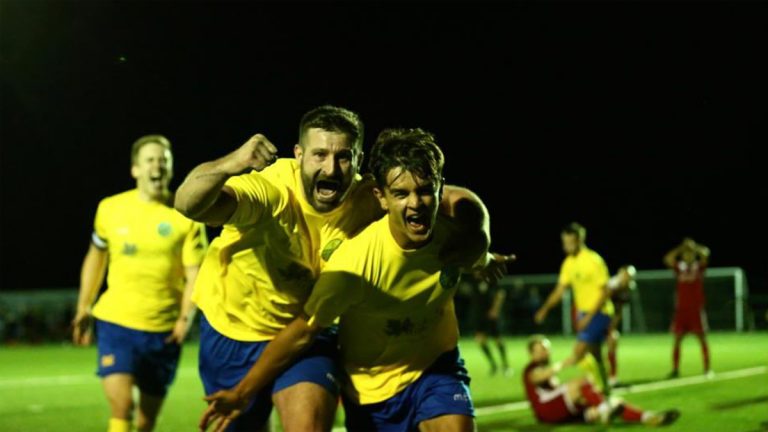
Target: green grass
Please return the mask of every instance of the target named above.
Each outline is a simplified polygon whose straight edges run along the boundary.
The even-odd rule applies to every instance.
[[[0,353],[0,431],[105,431],[109,412],[97,378],[94,374],[96,355],[94,348],[76,348],[69,346],[11,347],[3,346]],[[726,380],[716,379],[702,383],[623,395],[628,402],[647,409],[679,408],[683,414],[678,423],[664,430],[673,431],[762,431],[761,423],[768,421],[768,373]],[[471,389],[477,408],[496,406],[525,399],[519,373],[527,359],[524,338],[508,338],[507,349],[515,373],[512,377],[487,376],[488,366],[479,349],[471,340],[463,340],[460,347],[473,377]],[[157,431],[194,431],[203,408],[202,389],[196,370],[197,344],[189,343],[185,347],[177,379],[169,395],[158,425]],[[619,351],[619,378],[626,382],[646,382],[661,379],[670,369],[671,335],[640,335],[623,337]],[[723,333],[710,335],[713,370],[721,372],[768,365],[768,334],[733,334]],[[482,414],[477,419],[479,431],[582,431],[601,430],[592,426],[574,425],[553,427],[538,425],[528,409]],[[701,374],[701,357],[696,340],[691,337],[684,342],[681,372],[683,377]],[[574,338],[553,338],[553,358],[560,359],[568,355]],[[610,429],[622,429],[634,426],[614,424]]]

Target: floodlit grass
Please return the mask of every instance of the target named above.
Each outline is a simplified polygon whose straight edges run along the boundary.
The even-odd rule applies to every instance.
[[[105,431],[109,412],[96,374],[96,348],[76,348],[69,346],[2,346],[0,353],[0,431]],[[768,335],[720,333],[710,335],[710,348],[715,379],[691,384],[629,393],[621,396],[631,403],[649,409],[679,408],[683,414],[678,423],[664,430],[675,431],[764,431],[762,423],[768,421],[768,372],[757,373],[744,377],[730,379],[725,372],[768,365]],[[472,376],[471,388],[475,404],[479,411],[477,422],[479,431],[585,431],[602,429],[586,425],[550,426],[538,425],[528,409],[512,408],[507,410],[491,408],[524,399],[520,373],[527,360],[524,338],[508,338],[505,345],[515,373],[510,377],[488,376],[488,365],[473,340],[462,340],[461,349]],[[177,379],[172,388],[157,427],[158,431],[194,431],[205,404],[202,400],[202,387],[197,377],[197,343],[188,343],[185,347]],[[661,380],[670,370],[672,338],[668,335],[630,335],[621,339],[619,353],[619,379],[627,384]],[[690,336],[684,343],[681,370],[683,378],[701,374],[701,356],[696,339]],[[553,337],[553,357],[560,360],[567,355],[573,343],[573,338]],[[635,428],[618,422],[609,429]]]

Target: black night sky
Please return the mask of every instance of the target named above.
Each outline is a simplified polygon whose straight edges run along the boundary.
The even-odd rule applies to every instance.
[[[302,112],[324,103],[338,104],[359,112],[367,126],[366,147],[370,147],[380,128],[393,126],[422,127],[435,133],[446,154],[446,180],[478,191],[491,211],[494,249],[520,255],[514,271],[521,273],[555,273],[562,259],[558,231],[567,221],[578,220],[589,228],[588,244],[604,256],[611,270],[628,261],[643,269],[661,268],[663,254],[688,235],[712,248],[712,266],[744,266],[753,292],[767,292],[768,261],[764,207],[767,203],[765,157],[760,149],[768,142],[766,101],[768,21],[765,4],[713,2],[482,3],[160,2],[57,2],[0,0],[0,126],[2,199],[0,289],[75,288],[99,198],[134,187],[129,171],[129,145],[142,134],[163,133],[173,141],[176,158],[175,188],[194,165],[232,151],[253,134],[261,131],[289,157]]]

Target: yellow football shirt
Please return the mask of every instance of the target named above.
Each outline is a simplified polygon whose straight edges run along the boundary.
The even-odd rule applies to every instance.
[[[339,244],[380,216],[381,211],[370,188],[371,180],[359,179],[341,206],[328,213],[317,213],[306,200],[302,187],[299,164],[293,159],[281,159],[261,172],[253,172],[228,179],[227,184],[234,192],[238,205],[234,214],[211,244],[197,279],[193,299],[214,329],[229,338],[241,341],[257,341],[270,340],[300,313],[323,264]]]
[[[132,190],[103,199],[98,206],[95,219],[93,241],[96,246],[108,250],[109,258],[106,290],[97,301],[93,309],[93,315],[99,319],[137,330],[158,332],[171,330],[178,318],[184,287],[184,267],[199,265],[203,258],[207,242],[204,226],[185,217],[171,207],[161,203],[141,200],[138,190]]]
[[[566,257],[561,267],[558,283],[571,286],[574,294],[575,306],[579,312],[591,312],[597,304],[610,277],[609,272],[605,263],[598,253],[585,247],[574,256]],[[607,299],[601,310],[602,313],[612,316],[615,311],[611,300]]]
[[[440,355],[456,347],[459,335],[453,301],[459,277],[459,268],[445,267],[438,260],[438,251],[450,233],[448,226],[438,219],[432,241],[421,249],[403,250],[394,240],[388,226],[389,218],[385,216],[339,247],[323,270],[305,307],[311,323],[328,326],[340,315],[339,340],[344,367],[351,380],[351,385],[346,388],[347,393],[361,404],[377,403],[394,396],[416,380]]]

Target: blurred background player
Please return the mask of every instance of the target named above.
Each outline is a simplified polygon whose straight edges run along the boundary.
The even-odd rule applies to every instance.
[[[204,226],[186,218],[171,207],[173,199],[168,187],[172,176],[172,156],[170,142],[162,135],[149,135],[140,138],[133,144],[131,174],[136,180],[136,189],[105,198],[98,205],[90,247],[83,262],[77,311],[73,321],[73,342],[79,346],[91,343],[90,316],[95,317],[98,352],[98,372],[111,409],[108,432],[126,432],[130,430],[134,407],[132,393],[134,385],[139,388],[138,413],[135,426],[140,431],[149,431],[153,429],[167,391],[175,376],[180,354],[180,347],[190,327],[195,309],[191,301],[192,288],[207,245]],[[106,275],[108,288],[90,311]]]
[[[543,322],[551,308],[558,304],[567,288],[572,287],[575,307],[578,313],[576,327],[578,339],[573,352],[574,362],[591,372],[599,382],[597,383],[605,392],[609,391],[601,350],[602,344],[606,337],[614,312],[614,308],[609,296],[607,284],[609,279],[609,272],[602,258],[585,244],[586,228],[575,222],[566,226],[561,233],[562,246],[566,257],[562,264],[557,284],[535,316],[535,321],[539,324]]]
[[[609,369],[608,373],[609,377],[609,385],[614,387],[618,384],[617,377],[617,354],[618,342],[620,335],[619,326],[621,323],[624,305],[629,304],[631,297],[631,292],[636,289],[636,280],[635,282],[636,271],[635,267],[631,265],[625,265],[620,267],[616,274],[609,279],[608,286],[610,298],[614,306],[614,315],[611,321],[606,340]]]
[[[676,294],[674,319],[672,325],[674,336],[673,361],[673,368],[669,375],[671,379],[679,376],[680,350],[682,340],[685,334],[689,332],[694,333],[700,342],[702,354],[704,374],[711,376],[709,350],[705,335],[707,324],[705,309],[705,297],[703,287],[703,281],[711,250],[705,246],[697,243],[692,238],[685,238],[680,245],[669,251],[664,257],[664,264],[675,272],[676,280]]]
[[[620,416],[623,421],[630,423],[640,422],[649,426],[667,425],[675,422],[681,413],[677,410],[670,410],[658,413],[641,410],[617,399],[608,399],[586,378],[575,378],[560,385],[556,376],[562,368],[572,365],[572,357],[562,362],[550,364],[550,341],[542,335],[534,335],[528,341],[528,352],[531,360],[525,368],[522,376],[526,394],[536,418],[543,423],[553,423],[582,422],[607,424],[615,417]]]
[[[501,364],[501,371],[504,376],[509,376],[512,372],[508,365],[506,348],[500,334],[500,316],[506,296],[506,290],[493,280],[489,281],[484,278],[481,272],[470,272],[462,274],[462,280],[469,286],[472,309],[470,314],[474,319],[475,339],[480,346],[490,365],[490,375],[493,375],[499,370],[488,343],[489,336],[493,339],[498,350]]]

